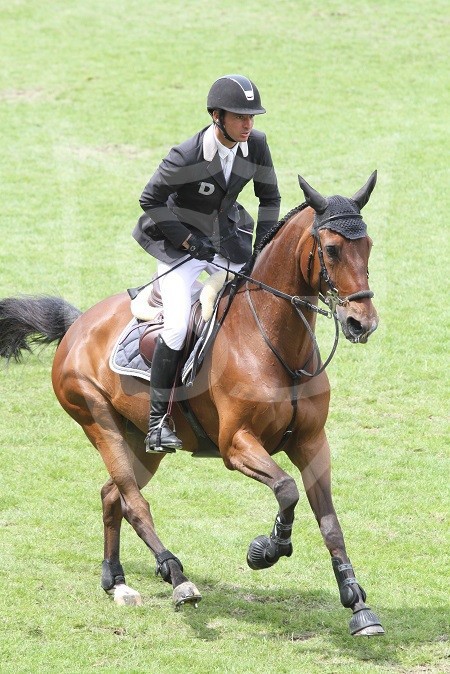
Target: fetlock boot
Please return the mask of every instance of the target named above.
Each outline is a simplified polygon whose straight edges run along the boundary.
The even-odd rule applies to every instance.
[[[182,447],[182,443],[170,426],[171,419],[167,414],[168,404],[172,389],[174,385],[179,361],[181,356],[181,351],[174,350],[168,347],[160,335],[157,339],[151,366],[150,393],[151,398],[150,406],[149,430],[145,440],[145,448],[148,453],[173,453]]]

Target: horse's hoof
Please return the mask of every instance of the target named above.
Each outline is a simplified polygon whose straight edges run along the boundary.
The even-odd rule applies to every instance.
[[[255,538],[250,545],[247,554],[247,565],[253,570],[260,570],[271,567],[275,562],[266,561],[266,552],[270,545],[270,540],[266,535],[262,535]]]
[[[202,598],[201,594],[193,583],[187,581],[177,586],[173,591],[173,599],[175,607],[175,610],[177,610],[186,603],[191,604],[196,608],[198,607],[198,603]]]
[[[384,634],[385,632],[378,617],[374,612],[367,608],[366,609],[362,609],[354,613],[351,620],[350,619],[349,627],[351,635],[356,636],[375,636]]]
[[[111,596],[115,603],[119,605],[134,606],[142,606],[142,599],[139,593],[131,588],[124,584],[114,585],[110,590],[107,590],[107,594]]]

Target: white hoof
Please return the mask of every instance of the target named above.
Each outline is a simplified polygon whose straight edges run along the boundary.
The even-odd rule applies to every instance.
[[[173,600],[175,605],[175,609],[177,610],[186,603],[193,605],[195,609],[198,607],[198,603],[202,598],[200,593],[194,584],[189,581],[186,581],[176,587],[173,591]]]
[[[133,606],[142,606],[142,599],[139,593],[131,588],[124,584],[119,584],[107,591],[116,604],[120,605]]]

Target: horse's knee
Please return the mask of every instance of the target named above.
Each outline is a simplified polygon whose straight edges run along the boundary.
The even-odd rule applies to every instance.
[[[153,522],[151,517],[149,504],[140,493],[127,497],[121,493],[120,496],[120,503],[122,515],[130,525],[134,528],[138,535],[145,539],[145,534],[149,529],[154,530]]]
[[[291,476],[286,475],[276,482],[273,489],[278,502],[279,503],[280,511],[284,511],[290,508],[294,508],[299,500],[299,492],[295,481]]]

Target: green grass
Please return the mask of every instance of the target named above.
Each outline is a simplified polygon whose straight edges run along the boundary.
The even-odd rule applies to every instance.
[[[377,167],[380,179],[364,215],[374,242],[370,273],[381,325],[366,347],[342,342],[328,370],[334,388],[328,430],[333,456],[334,500],[357,574],[387,631],[384,639],[356,640],[347,636],[348,612],[341,607],[328,557],[304,495],[297,509],[293,557],[262,573],[251,572],[244,563],[247,546],[255,535],[270,532],[276,508],[272,493],[240,475],[227,472],[218,460],[195,461],[181,453],[167,461],[146,491],[161,538],[180,558],[204,597],[198,610],[172,611],[169,587],[154,577],[154,562],[130,527],[124,526],[122,552],[128,582],[142,593],[145,605],[132,611],[114,606],[99,588],[102,530],[99,490],[106,477],[102,463],[77,426],[60,409],[49,384],[52,348],[0,372],[0,563],[3,593],[0,616],[0,670],[1,674],[103,672],[288,673],[434,673],[450,671],[448,660],[448,439],[448,212],[448,6],[441,0],[355,1],[206,2],[64,1],[58,3],[5,0],[0,5],[0,174],[2,198],[0,221],[0,296],[52,292],[85,309],[104,297],[147,280],[154,264],[131,238],[141,190],[167,149],[208,123],[204,101],[211,81],[225,72],[244,72],[257,82],[268,114],[256,122],[268,135],[280,183],[283,213],[302,201],[296,175],[300,173],[324,194],[353,194]],[[250,188],[241,201],[254,212],[255,202]],[[318,328],[325,344],[330,323]],[[297,477],[283,455],[279,464]]]

